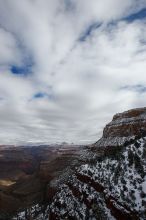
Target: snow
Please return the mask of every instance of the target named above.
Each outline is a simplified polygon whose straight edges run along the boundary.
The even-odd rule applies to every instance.
[[[133,117],[129,118],[125,117],[126,118],[122,117],[120,119],[120,117],[117,119],[112,121],[107,125],[110,126],[118,125],[125,124],[135,124],[139,122],[141,123],[145,123],[146,121],[146,114],[142,114],[136,117]]]
[[[101,147],[116,146],[122,146],[125,142],[130,140],[135,138],[133,137],[135,136],[128,136],[126,137],[115,137],[101,138],[98,142],[97,140],[96,145],[97,147]]]
[[[143,183],[142,184],[142,188],[144,193],[146,194],[146,176],[145,179]]]
[[[134,144],[129,144],[127,147],[123,148],[123,150],[121,154],[121,159],[112,159],[106,158],[101,162],[97,162],[96,166],[94,166],[87,164],[80,167],[78,171],[80,174],[89,176],[90,177],[96,182],[96,181],[101,184],[105,187],[104,193],[105,191],[108,197],[110,193],[113,197],[114,197],[118,199],[121,203],[126,204],[131,210],[135,210],[139,212],[143,212],[145,208],[144,207],[141,196],[142,190],[145,194],[146,192],[146,175],[144,179],[143,178],[141,171],[137,169],[136,164],[134,164],[138,161],[133,161],[132,165],[128,164],[130,163],[129,161],[128,152],[131,151],[133,156],[136,155],[139,157],[142,168],[141,169],[145,170],[146,165],[145,162],[144,158],[143,158],[144,146],[146,142],[145,138],[140,138],[142,139],[137,140]],[[119,179],[115,180],[115,177],[116,179],[115,173],[118,168],[119,166],[119,173],[117,173],[117,178]],[[136,142],[140,145],[137,148]]]

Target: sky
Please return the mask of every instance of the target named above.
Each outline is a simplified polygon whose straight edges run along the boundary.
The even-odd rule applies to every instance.
[[[59,143],[64,142],[84,144],[96,142],[102,135],[103,128],[112,118],[115,113],[124,111],[133,108],[143,107],[146,106],[146,0],[20,0],[0,0],[0,126],[0,144],[45,143]]]

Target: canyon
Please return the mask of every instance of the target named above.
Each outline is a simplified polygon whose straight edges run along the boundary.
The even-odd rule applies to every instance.
[[[33,146],[29,147],[25,146],[0,146],[0,219],[6,219],[10,218],[14,215],[21,210],[26,209],[32,206],[33,204],[44,203],[48,202],[49,196],[49,189],[48,184],[53,180],[57,180],[61,174],[62,176],[65,169],[69,170],[76,165],[81,163],[86,159],[83,156],[83,152],[87,151],[86,147],[71,145],[65,145],[43,146]],[[81,153],[83,158],[80,158]]]
[[[97,142],[87,146],[72,145],[66,144],[50,146],[0,146],[0,219],[5,220],[11,219],[22,220],[26,219],[55,220],[67,219],[76,220],[114,219],[121,220],[141,220],[146,219],[146,108],[139,108],[116,114],[111,122],[105,126],[102,137]]]

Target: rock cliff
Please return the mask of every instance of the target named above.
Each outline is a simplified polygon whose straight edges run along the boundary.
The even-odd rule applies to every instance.
[[[88,219],[115,220],[141,220],[146,219],[146,140],[145,136],[146,126],[146,108],[141,108],[128,111],[115,115],[112,121],[105,128],[103,132],[103,137],[90,148],[94,151],[94,156],[91,161],[84,164],[76,168],[74,174],[70,176],[69,180],[65,183],[61,185],[58,191],[53,198],[50,207],[50,219],[79,219],[84,220]]]
[[[140,135],[146,136],[146,108],[140,108],[138,109],[134,109],[120,113],[114,115],[113,119],[110,123],[106,125],[103,131],[103,135],[101,139],[100,140],[96,142],[94,146],[100,147],[117,146],[121,146],[127,141],[128,141],[136,136],[142,136]]]

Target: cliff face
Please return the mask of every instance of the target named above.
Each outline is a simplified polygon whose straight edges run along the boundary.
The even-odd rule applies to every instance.
[[[103,131],[103,135],[101,139],[95,143],[95,146],[100,147],[117,146],[121,146],[126,142],[124,141],[128,141],[131,139],[136,136],[140,136],[141,135],[146,136],[146,108],[140,108],[138,109],[134,109],[121,113],[115,115],[110,123],[106,125]]]
[[[76,170],[66,183],[61,185],[58,191],[54,196],[51,203],[50,216],[51,219],[79,219],[83,220],[86,219],[129,220],[141,220],[146,219],[146,140],[145,136],[146,124],[146,108],[141,109],[134,109],[114,116],[112,121],[105,128],[103,132],[103,137],[91,148],[94,153],[94,158],[89,162],[76,168]]]

